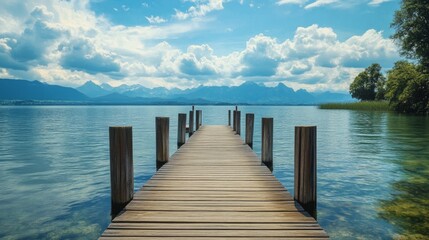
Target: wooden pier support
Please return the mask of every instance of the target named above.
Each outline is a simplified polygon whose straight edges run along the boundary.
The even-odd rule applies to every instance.
[[[231,126],[231,110],[228,110],[228,126]]]
[[[236,114],[236,134],[240,135],[241,133],[241,111],[238,111],[237,109]]]
[[[245,139],[245,143],[249,145],[249,147],[253,149],[253,142],[254,124],[254,114],[252,113],[247,113],[246,116],[246,128]]]
[[[294,184],[295,190],[294,199],[313,217],[317,220],[317,154],[316,143],[317,138],[316,134],[317,130],[316,126],[295,126],[295,137],[294,160]]]
[[[133,161],[132,130],[132,127],[109,127],[110,149],[110,165],[111,187],[111,216],[113,220],[133,198],[134,190]]]
[[[262,135],[261,145],[262,143],[261,150],[261,159],[262,163],[266,165],[270,170],[272,173],[273,169],[273,118],[262,118]]]
[[[186,114],[184,113],[179,113],[178,116],[178,124],[177,128],[178,130],[177,143],[177,147],[180,148],[184,143],[185,145],[186,137]]]
[[[193,134],[194,130],[194,111],[190,111],[189,114],[189,136],[190,138]]]
[[[196,126],[195,130],[198,131],[198,130],[202,124],[202,110],[196,110]]]
[[[169,118],[167,117],[156,117],[156,165],[157,171],[166,163],[168,162],[169,158]]]
[[[233,124],[232,122],[233,128],[234,133],[236,130],[236,111],[238,110],[233,110]]]

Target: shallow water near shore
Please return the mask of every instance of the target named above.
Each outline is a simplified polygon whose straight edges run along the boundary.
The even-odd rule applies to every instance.
[[[182,106],[0,106],[0,213],[0,239],[96,239],[110,222],[110,189],[108,127],[115,125],[133,125],[135,189],[139,189],[155,172],[155,116],[170,116],[170,155],[176,151],[177,117],[178,112],[189,113],[190,107]],[[333,239],[360,239],[423,238],[429,236],[429,117],[397,115],[393,113],[341,110],[322,110],[312,106],[242,106],[241,131],[244,139],[244,117],[246,112],[255,112],[254,150],[260,155],[261,117],[274,117],[274,174],[293,195],[293,133],[295,125],[318,125],[318,221]],[[227,125],[228,106],[195,106],[203,111],[203,124]]]

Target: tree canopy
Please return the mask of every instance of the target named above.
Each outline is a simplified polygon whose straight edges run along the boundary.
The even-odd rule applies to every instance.
[[[402,0],[401,8],[395,12],[394,18],[391,27],[395,28],[396,32],[392,37],[401,47],[401,54],[407,57],[419,60],[425,72],[429,74],[429,0]]]
[[[421,73],[420,67],[412,63],[404,61],[395,62],[395,66],[388,73],[388,79],[386,85],[386,96],[389,101],[392,108],[399,112],[410,113],[425,114],[429,113],[429,75]]]
[[[375,63],[370,66],[366,68],[363,72],[359,73],[350,86],[350,93],[353,98],[359,99],[365,101],[380,100],[384,100],[384,92],[385,78],[381,72],[381,65]]]

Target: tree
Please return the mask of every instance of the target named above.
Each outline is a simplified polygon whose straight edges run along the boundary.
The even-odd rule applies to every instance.
[[[418,65],[403,61],[397,62],[392,70],[388,74],[388,78],[386,86],[386,96],[389,100],[391,106],[398,112],[425,114],[429,113],[429,27],[429,0],[402,0],[401,8],[395,12],[394,20],[391,25],[396,31],[392,38],[397,42],[401,49],[401,54],[407,57],[417,59],[420,64]]]
[[[350,86],[350,91],[349,91],[353,98],[359,99],[365,101],[380,100],[384,100],[384,92],[385,78],[381,72],[381,65],[375,63],[370,66],[366,68],[363,72],[359,73]]]
[[[401,8],[395,12],[394,18],[391,27],[395,28],[396,32],[392,37],[401,47],[401,54],[410,58],[418,59],[422,66],[425,73],[429,73],[429,21],[429,0],[402,0]]]
[[[376,87],[376,93],[375,100],[381,101],[382,100],[386,100],[385,93],[386,95],[386,82],[384,76],[383,79],[381,79],[377,82]]]
[[[429,74],[422,74],[419,66],[405,61],[400,61],[395,63],[395,66],[388,73],[388,79],[386,85],[386,96],[389,100],[390,104],[395,111],[406,113],[429,114]]]

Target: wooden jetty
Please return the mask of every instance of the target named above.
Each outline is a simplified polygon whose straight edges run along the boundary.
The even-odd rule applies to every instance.
[[[329,239],[328,235],[319,225],[315,219],[300,206],[265,165],[261,165],[261,161],[249,146],[228,126],[212,126],[204,125],[199,128],[186,143],[181,146],[138,192],[134,193],[133,198],[115,218],[102,235],[100,239],[238,239]]]

